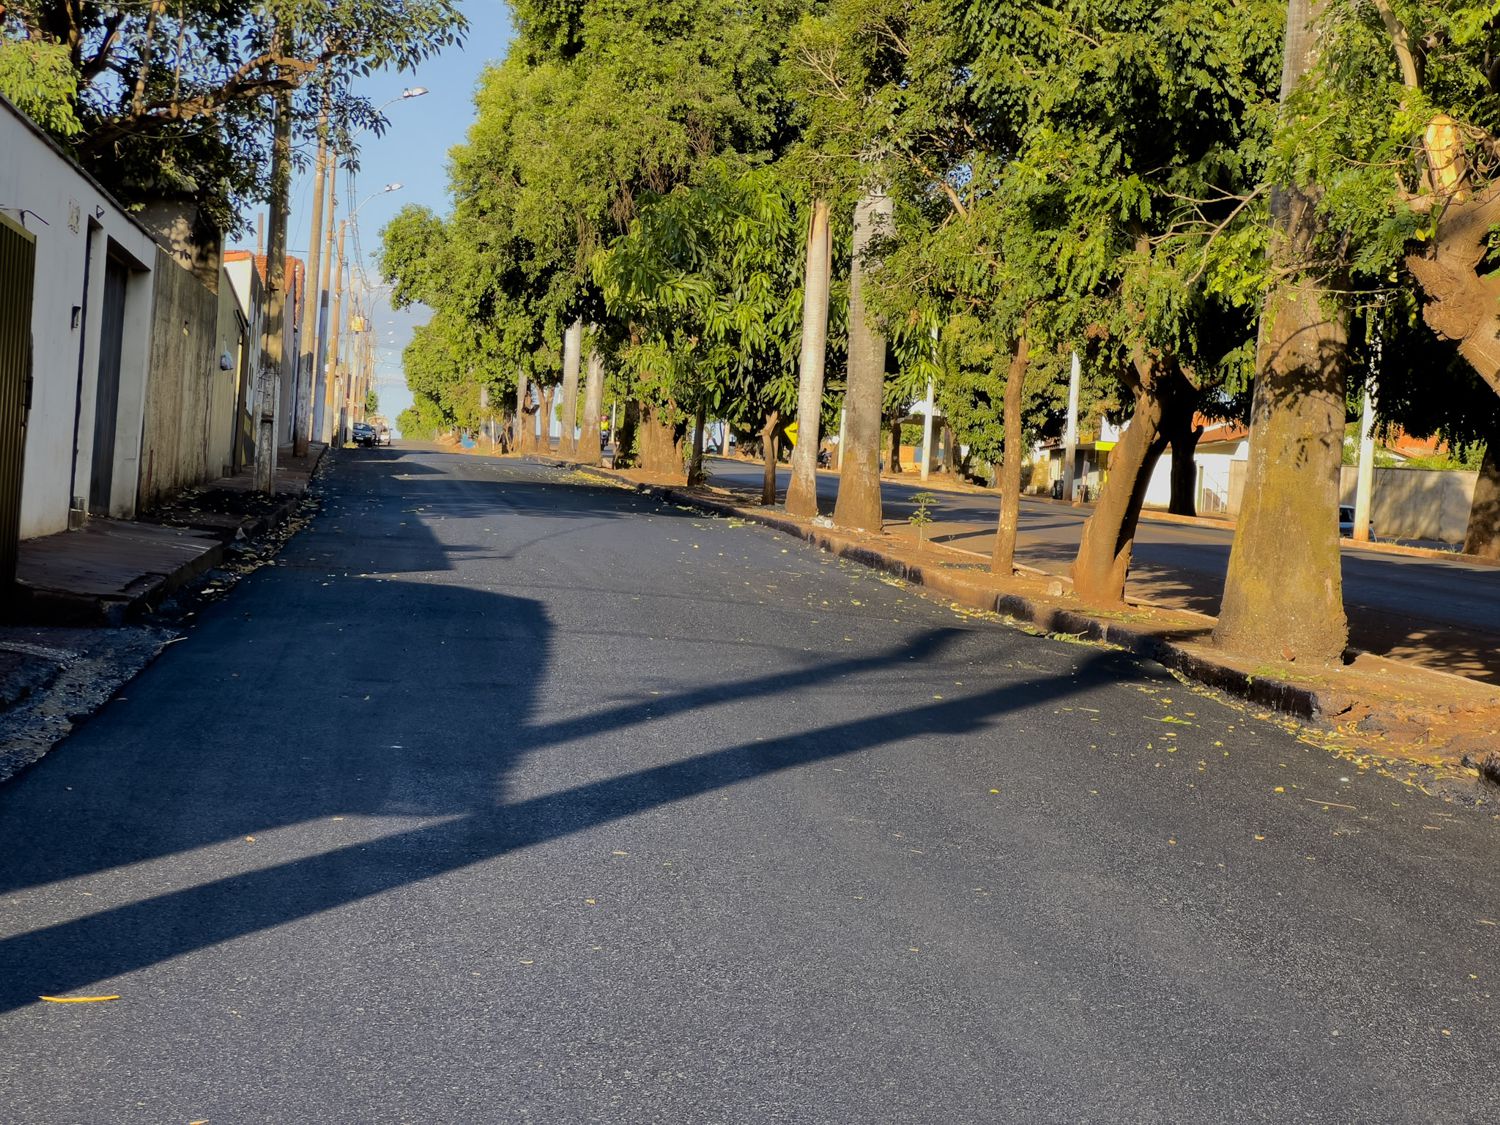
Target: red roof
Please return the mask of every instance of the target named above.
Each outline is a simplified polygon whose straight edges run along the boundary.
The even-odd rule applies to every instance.
[[[289,279],[288,290],[293,302],[300,301],[304,289],[306,269],[302,260],[294,256],[288,255],[285,260],[286,273]],[[224,253],[225,262],[253,260],[256,271],[264,284],[267,280],[268,256],[262,253],[254,253],[244,250],[231,250]]]

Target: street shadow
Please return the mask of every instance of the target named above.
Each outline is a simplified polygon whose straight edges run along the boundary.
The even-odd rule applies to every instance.
[[[1038,677],[913,706],[891,704],[863,717],[762,740],[753,737],[539,796],[513,795],[509,779],[527,755],[577,739],[606,737],[670,715],[749,703],[766,709],[813,686],[937,658],[966,631],[955,627],[928,628],[879,653],[828,659],[650,697],[606,702],[581,715],[555,719],[538,691],[548,680],[557,630],[541,601],[442,581],[452,550],[427,523],[409,521],[400,565],[438,578],[330,580],[307,560],[321,549],[316,535],[288,546],[289,565],[258,573],[210,613],[189,644],[172,648],[97,722],[0,793],[0,891],[10,893],[183,855],[176,887],[127,878],[99,885],[101,905],[122,886],[130,899],[72,918],[92,902],[82,897],[56,921],[0,939],[0,1010],[10,1010],[215,945],[469,867],[515,851],[777,773],[931,735],[963,736],[984,730],[1005,715],[1143,675],[1139,664],[1117,652],[1094,652],[1063,675]],[[224,876],[223,867],[248,867],[277,827],[327,820],[332,846]],[[532,486],[560,496],[511,498],[508,509],[583,513],[614,505],[613,519],[630,495],[551,483]],[[477,502],[433,486],[434,503],[466,510]],[[373,839],[365,818],[410,825]],[[287,684],[314,686],[280,699]]]

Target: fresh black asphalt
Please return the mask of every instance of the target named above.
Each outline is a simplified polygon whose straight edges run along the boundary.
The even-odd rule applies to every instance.
[[[1488,1121],[1500,1118],[1496,1077],[1500,915],[1493,815],[1439,802],[1110,651],[1027,636],[948,608],[786,538],[532,465],[399,449],[344,452],[328,472],[326,510],[269,566],[249,577],[97,717],[0,793],[0,1120],[7,1123],[613,1122]],[[39,995],[114,995],[117,1001],[53,1005]]]
[[[1500,568],[1462,559],[1401,555],[1348,547],[1342,552],[1342,582],[1352,644],[1379,655],[1397,652],[1426,664],[1500,684]],[[1140,524],[1132,551],[1132,579],[1144,579],[1150,596],[1210,615],[1219,611],[1234,529],[1145,520]],[[1092,507],[1075,508],[1023,498],[1019,514],[1017,560],[1053,573],[1068,574]],[[999,497],[992,493],[940,493],[931,514],[936,519],[980,526],[983,530],[947,537],[948,544],[988,555],[993,549]],[[746,462],[716,458],[709,461],[714,482],[742,489],[760,489],[762,468]],[[887,520],[904,520],[914,509],[911,499],[923,486],[885,480],[881,486]],[[821,471],[817,482],[822,510],[832,512],[837,493],[838,475]],[[789,470],[777,473],[782,496],[789,481]]]

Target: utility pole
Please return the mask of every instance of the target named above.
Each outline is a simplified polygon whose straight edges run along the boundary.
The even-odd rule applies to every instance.
[[[333,255],[334,230],[337,207],[337,185],[336,181],[338,152],[330,147],[326,159],[326,193],[327,203],[319,285],[319,311],[317,341],[314,353],[314,374],[310,384],[310,390],[313,406],[309,413],[308,432],[311,438],[322,438],[323,427],[320,423],[326,411],[322,408],[327,396],[327,371],[330,339],[334,333],[330,318],[330,278]]]
[[[1073,352],[1068,396],[1063,473],[1063,498],[1076,503],[1074,483],[1075,464],[1078,439],[1078,413],[1081,383],[1081,362],[1078,352]]]
[[[1374,461],[1374,431],[1375,413],[1373,396],[1367,386],[1363,393],[1354,519],[1352,537],[1358,541],[1368,541],[1370,537],[1370,523],[1372,500]]]
[[[935,388],[934,379],[928,378],[924,408],[923,439],[923,452],[919,478],[925,483],[928,479],[932,460],[934,431],[933,418],[935,410]]]
[[[290,188],[291,108],[289,92],[280,92],[276,98],[271,165],[271,192],[266,274],[268,294],[267,325],[260,370],[257,377],[258,419],[255,454],[255,488],[268,494],[273,492],[277,450],[276,431],[276,404],[285,353],[286,251]]]
[[[321,286],[315,299],[304,299],[301,323],[301,352],[295,388],[296,402],[293,431],[293,455],[299,457],[306,456],[312,428],[312,395],[316,364],[319,314],[323,291]],[[306,273],[307,283],[326,284],[326,273],[321,271],[321,256],[327,180],[327,116],[325,107],[319,113],[311,237],[308,250],[309,260]]]
[[[327,347],[328,360],[324,378],[326,402],[331,406],[339,368],[340,322],[343,310],[343,278],[346,222],[340,222],[338,228],[336,271],[334,277],[334,293],[329,328],[329,337]],[[325,417],[325,433],[332,419]],[[325,409],[325,415],[331,413],[331,409]]]

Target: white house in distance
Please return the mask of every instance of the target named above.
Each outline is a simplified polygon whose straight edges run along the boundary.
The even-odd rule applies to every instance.
[[[1195,417],[1194,424],[1204,429],[1195,451],[1196,471],[1195,504],[1198,515],[1232,517],[1237,515],[1242,497],[1248,462],[1248,426],[1238,421],[1211,421],[1200,415]],[[1172,456],[1169,448],[1159,459],[1147,488],[1143,502],[1145,507],[1164,509],[1170,507]]]

